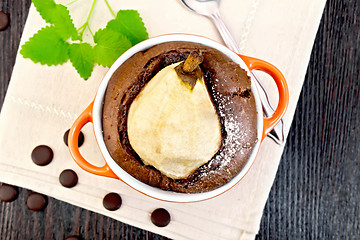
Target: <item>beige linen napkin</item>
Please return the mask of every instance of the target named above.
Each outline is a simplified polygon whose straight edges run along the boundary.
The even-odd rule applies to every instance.
[[[111,217],[132,225],[175,239],[253,239],[258,231],[263,209],[275,176],[284,145],[279,146],[269,139],[264,140],[254,165],[244,179],[228,192],[216,198],[202,202],[184,204],[168,203],[152,199],[137,192],[118,180],[92,175],[79,168],[72,159],[67,148],[63,142],[63,134],[92,100],[99,84],[107,69],[97,66],[89,80],[85,81],[80,78],[69,62],[63,65],[50,67],[34,63],[18,54],[6,98],[1,111],[0,124],[0,181],[31,189],[70,203]],[[290,101],[288,110],[284,118],[286,134],[290,126],[304,78],[313,43],[326,0],[241,0],[222,0],[221,5],[222,16],[245,54],[271,62],[281,70],[287,79],[290,91]],[[190,12],[183,7],[178,0],[138,0],[126,1],[108,0],[114,10],[125,9],[135,9],[139,11],[151,36],[169,33],[191,33],[208,37],[220,42],[222,41],[214,26],[208,19]],[[85,136],[85,144],[80,148],[86,159],[100,166],[103,162],[94,138],[90,123],[83,129]],[[34,165],[30,156],[34,147],[43,144],[50,146],[54,152],[54,160],[47,166],[42,167]],[[46,25],[32,5],[29,14],[20,45],[28,39],[41,27]],[[101,27],[112,17],[103,0],[98,0],[90,24],[93,31]],[[68,6],[78,28],[85,20],[92,1],[88,0],[80,0]],[[159,207],[167,208],[172,218],[170,224],[163,228],[157,227],[150,222],[150,212]],[[72,189],[62,187],[59,183],[58,177],[62,170],[72,168],[78,173],[79,183]],[[119,210],[112,212],[106,210],[102,205],[102,198],[109,192],[117,192],[122,196],[123,204]],[[264,84],[272,91],[276,101],[276,91],[271,80]],[[71,1],[57,1],[61,3],[66,3]]]

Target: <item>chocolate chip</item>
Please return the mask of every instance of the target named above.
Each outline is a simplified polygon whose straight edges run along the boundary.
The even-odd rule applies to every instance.
[[[0,11],[0,31],[6,29],[6,28],[9,24],[9,18],[8,14],[4,13],[6,12]]]
[[[157,208],[159,209],[154,210],[151,215],[151,220],[153,224],[159,227],[163,227],[167,226],[170,222],[171,218],[169,212],[165,209],[161,208]]]
[[[0,200],[6,202],[10,202],[16,199],[18,195],[18,192],[16,187],[10,185],[4,184],[0,186]]]
[[[51,148],[45,145],[41,145],[34,148],[34,150],[32,152],[31,157],[34,163],[40,166],[44,166],[48,164],[52,161],[53,157],[53,152]]]
[[[78,147],[82,146],[82,145],[84,142],[84,134],[80,131],[78,139]],[[68,137],[70,129],[68,129],[64,134],[63,138],[64,142],[66,145],[67,147],[68,145]]]
[[[47,199],[44,195],[37,193],[30,193],[28,197],[27,196],[26,204],[29,210],[35,211],[39,211],[44,209],[47,204]]]
[[[75,186],[78,182],[78,177],[76,173],[72,170],[71,169],[67,169],[63,171],[62,171],[59,177],[59,180],[61,184],[65,187],[70,188]]]
[[[103,199],[103,205],[107,210],[114,211],[120,208],[121,204],[122,204],[122,200],[120,196],[116,193],[112,192],[113,193],[108,193]]]
[[[81,240],[82,238],[80,236],[74,235],[72,235],[67,237],[63,240]]]

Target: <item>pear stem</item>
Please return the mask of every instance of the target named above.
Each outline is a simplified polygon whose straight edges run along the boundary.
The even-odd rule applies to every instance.
[[[182,70],[186,73],[192,73],[199,65],[203,61],[203,57],[200,51],[194,51],[190,53],[190,54],[185,61],[183,65],[183,66]]]

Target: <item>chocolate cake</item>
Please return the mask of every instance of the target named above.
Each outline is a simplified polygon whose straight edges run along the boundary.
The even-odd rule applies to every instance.
[[[149,185],[171,191],[189,193],[194,193],[210,191],[227,183],[242,170],[253,150],[253,147],[257,141],[257,114],[255,101],[251,88],[251,82],[245,71],[228,57],[219,51],[210,47],[199,44],[187,42],[170,42],[156,45],[145,51],[138,52],[126,61],[115,71],[108,84],[104,100],[102,125],[105,143],[110,154],[120,167],[137,179]],[[154,76],[162,69],[171,64],[185,60],[192,51],[200,51],[203,56],[203,62],[199,65],[204,75],[204,80],[220,120],[222,140],[220,148],[213,157],[185,179],[173,179],[163,174],[151,165],[146,165],[132,147],[129,141],[127,130],[127,121],[130,105],[139,93]]]

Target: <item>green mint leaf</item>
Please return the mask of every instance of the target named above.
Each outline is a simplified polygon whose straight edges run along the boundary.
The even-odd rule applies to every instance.
[[[69,54],[70,60],[73,66],[84,80],[86,80],[90,77],[93,70],[94,64],[94,53],[93,49],[91,45],[87,43],[74,43],[69,46]]]
[[[94,8],[96,0],[94,1],[86,21],[79,31],[75,27],[68,10],[65,6],[58,4],[53,0],[32,0],[33,3],[40,15],[50,26],[41,29],[29,39],[26,43],[21,46],[20,54],[25,58],[30,58],[33,62],[50,65],[54,65],[61,64],[70,59],[73,66],[82,78],[86,79],[90,78],[95,62],[105,67],[110,67],[117,58],[128,49],[135,44],[148,38],[148,34],[140,16],[138,12],[134,10],[120,10],[114,20],[109,21],[105,29],[100,29],[94,36],[94,41],[96,45],[93,47],[88,43],[82,43],[82,34],[87,27],[90,32],[89,20]],[[71,43],[66,42],[70,37],[73,41],[80,40],[80,43]]]
[[[30,58],[33,62],[37,63],[38,62],[42,64],[53,65],[61,64],[67,61],[69,57],[68,54],[69,43],[66,42],[58,33],[55,26],[49,26],[41,29],[29,39],[26,43],[22,45],[20,52],[24,58]]]
[[[105,67],[110,67],[117,58],[128,49],[132,46],[131,42],[123,35],[117,32],[110,29],[104,28],[106,29],[101,29],[96,32],[94,36],[94,42],[97,44],[94,46],[95,56],[95,61],[99,64]]]
[[[134,45],[148,38],[148,34],[142,19],[139,14],[136,10],[120,10],[117,14],[116,18],[108,22],[106,28],[111,30],[116,31],[127,37],[133,45]]]
[[[71,18],[68,10],[66,7],[60,4],[56,4],[53,0],[32,0],[37,10],[41,16],[47,23],[55,25],[57,28],[58,33],[63,39],[67,39],[71,36],[73,40],[81,40]]]

